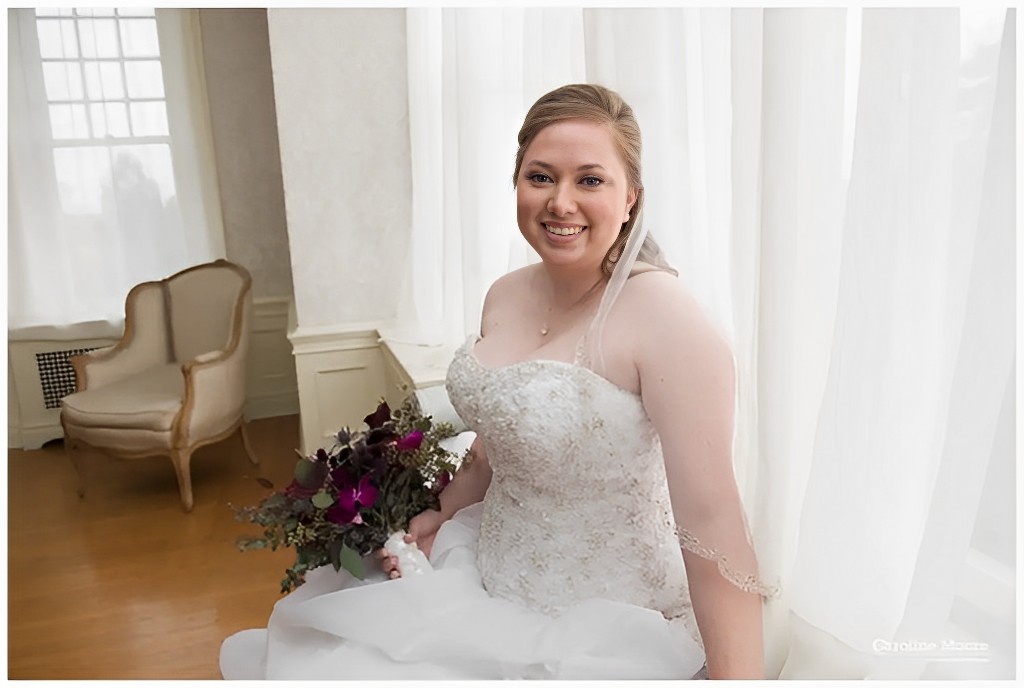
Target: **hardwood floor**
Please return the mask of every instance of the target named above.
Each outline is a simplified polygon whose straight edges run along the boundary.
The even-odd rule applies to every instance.
[[[168,458],[117,460],[90,452],[81,453],[87,477],[85,498],[76,496],[76,477],[59,441],[34,451],[9,450],[8,477],[8,679],[219,679],[218,656],[221,639],[240,629],[264,626],[275,600],[279,599],[279,582],[294,553],[290,550],[240,553],[233,544],[238,535],[256,531],[252,525],[236,522],[228,504],[254,504],[268,492],[252,479],[264,475],[281,488],[290,478],[300,437],[297,415],[253,421],[249,426],[250,438],[261,463],[257,468],[247,461],[238,435],[197,451],[191,463],[195,504],[192,514],[182,511],[174,471]]]

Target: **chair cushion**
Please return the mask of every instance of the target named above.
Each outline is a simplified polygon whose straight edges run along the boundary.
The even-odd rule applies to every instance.
[[[62,417],[66,423],[86,427],[118,429],[116,428],[161,431],[170,430],[174,419],[180,410],[184,393],[184,377],[179,363],[171,363],[153,367],[102,387],[68,395],[62,402]]]

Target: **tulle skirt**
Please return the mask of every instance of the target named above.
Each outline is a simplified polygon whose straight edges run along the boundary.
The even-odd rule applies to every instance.
[[[304,585],[276,603],[266,629],[246,630],[228,637],[221,646],[220,667],[225,679],[678,679],[696,677],[704,664],[704,650],[693,640],[680,619],[668,621],[659,612],[616,601],[591,599],[575,603],[558,616],[550,616],[512,601],[488,595],[476,566],[476,548],[482,505],[478,503],[461,511],[439,530],[431,555],[434,572],[389,581],[381,572],[362,581],[329,566],[310,572]]]

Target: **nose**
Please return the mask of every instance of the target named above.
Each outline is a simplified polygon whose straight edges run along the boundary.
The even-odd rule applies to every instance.
[[[552,187],[551,194],[548,203],[547,208],[549,212],[557,216],[562,217],[566,216],[576,211],[576,203],[572,193],[572,189],[567,185],[557,184]]]

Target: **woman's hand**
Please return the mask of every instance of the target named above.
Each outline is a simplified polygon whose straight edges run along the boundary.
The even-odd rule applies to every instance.
[[[426,510],[411,519],[405,541],[410,544],[415,543],[421,552],[428,558],[436,535],[441,525],[461,509],[483,499],[491,480],[492,473],[481,440],[477,437],[470,448],[469,453],[452,480],[443,490],[439,496],[440,510]],[[398,558],[389,552],[384,547],[375,553],[384,571],[391,578],[397,578],[402,575],[398,567]]]
[[[440,527],[447,519],[439,510],[426,510],[411,519],[407,533],[403,539],[408,543],[415,543],[421,552],[429,558],[433,542]],[[398,558],[390,553],[387,549],[382,548],[376,553],[381,562],[381,566],[385,573],[392,579],[400,577],[401,573],[398,567]]]

